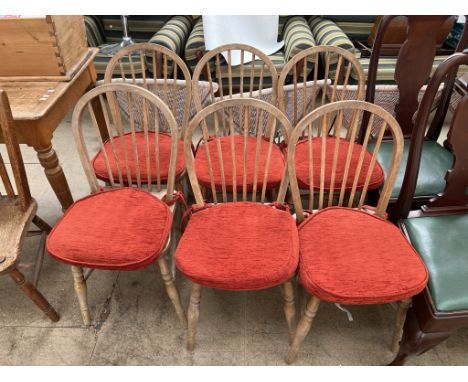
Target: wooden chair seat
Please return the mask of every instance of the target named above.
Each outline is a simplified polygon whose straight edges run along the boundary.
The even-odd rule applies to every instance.
[[[454,214],[456,215],[422,217],[405,219],[402,224],[412,243],[422,258],[429,272],[429,280],[428,287],[437,310],[445,312],[453,311],[468,310],[468,289],[467,285],[468,265],[468,214]]]
[[[21,246],[22,240],[37,210],[37,205],[35,201],[29,204],[26,210],[22,210],[17,197],[13,198],[0,196],[0,246],[0,274],[8,272],[16,263],[21,253]]]
[[[321,300],[344,304],[380,304],[407,299],[423,290],[427,282],[427,271],[421,259],[398,228],[386,220],[363,211],[348,208],[332,207],[320,211],[307,218],[299,227],[299,238],[300,252],[299,275],[300,281],[307,291]]]
[[[76,202],[70,207],[52,231],[47,240],[47,249],[50,255],[61,261],[72,265],[99,269],[118,270],[133,270],[143,268],[151,264],[157,260],[165,248],[168,240],[172,222],[172,213],[166,204],[146,191],[134,188],[116,188],[95,193]]]
[[[434,196],[444,191],[445,187],[445,182],[444,177],[448,170],[452,167],[453,161],[453,154],[438,143],[434,141],[424,141],[423,146],[421,160],[415,193],[415,197],[426,198]],[[404,145],[403,157],[398,172],[396,181],[391,194],[391,200],[397,199],[400,193],[405,175],[410,143],[410,140],[405,140]],[[393,148],[393,141],[384,141],[381,146],[376,158],[387,174],[390,159]],[[369,145],[371,150],[374,145]]]

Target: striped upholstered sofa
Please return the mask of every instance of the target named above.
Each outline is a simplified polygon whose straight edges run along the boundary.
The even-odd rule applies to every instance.
[[[284,66],[290,58],[300,51],[316,45],[314,37],[307,23],[307,18],[304,16],[279,16],[278,41],[284,40],[284,47],[279,51],[269,56],[273,63],[279,74]],[[185,60],[192,72],[200,58],[205,52],[205,48],[203,26],[203,21],[201,16],[195,20],[193,29],[187,41],[185,48]],[[265,76],[264,81],[265,86],[269,86],[269,80]],[[234,82],[235,80],[236,72],[233,72]]]
[[[370,60],[368,56],[362,57],[361,52],[355,44],[360,41],[366,41],[370,33],[376,16],[363,16],[358,21],[353,21],[352,17],[361,17],[359,16],[311,16],[308,21],[311,30],[316,41],[317,45],[331,45],[340,47],[350,51],[357,57],[363,68],[364,72],[367,76]],[[377,72],[377,83],[382,84],[394,84],[394,75],[397,57],[380,57]],[[435,57],[432,70],[433,73],[438,65],[448,57],[447,55],[441,55]]]
[[[169,15],[157,16],[140,15],[138,16],[129,16],[128,23],[129,34],[135,42],[152,42],[164,46],[182,56],[187,39],[193,26],[193,16],[167,16]],[[88,42],[88,46],[97,47],[121,41],[122,35],[121,18],[117,15],[110,16],[85,16],[85,23]],[[103,77],[107,64],[113,56],[98,53],[94,61],[98,75]]]

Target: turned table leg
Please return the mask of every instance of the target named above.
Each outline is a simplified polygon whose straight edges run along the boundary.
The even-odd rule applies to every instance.
[[[57,155],[51,144],[41,147],[34,147],[41,165],[44,168],[46,176],[52,188],[64,210],[66,210],[73,202],[73,200],[70,189],[64,174],[63,170],[60,165]]]

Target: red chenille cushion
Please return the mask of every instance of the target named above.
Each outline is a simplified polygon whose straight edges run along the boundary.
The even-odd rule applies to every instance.
[[[167,242],[172,222],[172,214],[168,206],[152,194],[142,190],[131,188],[122,188],[98,192],[77,201],[68,209],[49,235],[47,241],[47,250],[49,254],[59,260],[69,264],[93,268],[115,270],[132,270],[142,268],[152,263],[159,257]]]
[[[267,189],[274,188],[280,185],[284,169],[284,162],[281,150],[275,143],[272,147],[270,161],[268,168]],[[233,183],[232,178],[233,172],[230,137],[223,137],[219,139],[221,146],[221,150],[225,181],[226,187],[229,192],[233,192]],[[205,145],[205,143],[199,146],[195,160],[195,170],[200,184],[207,188],[211,188],[211,183]],[[235,158],[236,170],[236,186],[237,192],[242,192],[243,186],[244,160],[244,137],[240,135],[234,137]],[[247,139],[247,170],[246,175],[247,191],[253,191],[257,138],[250,135]],[[213,171],[213,176],[217,192],[222,190],[221,173],[216,138],[207,143]],[[257,167],[257,191],[261,190],[263,185],[263,179],[265,172],[267,155],[269,146],[269,142],[262,138],[260,142],[259,159],[259,163]]]
[[[300,189],[305,189],[309,188],[309,147],[308,140],[304,139],[297,144],[295,157],[296,175]],[[335,192],[339,192],[344,180],[344,175],[347,156],[350,143],[344,139],[340,139],[337,158],[334,188]],[[313,183],[314,189],[320,189],[322,137],[316,137],[312,139],[313,179]],[[324,190],[330,190],[333,161],[336,139],[333,137],[327,137],[326,142]],[[351,190],[362,150],[362,146],[355,143],[353,147],[350,164],[345,186],[347,191]],[[384,171],[378,162],[376,162],[373,169],[368,187],[368,189],[377,189],[384,183]],[[370,152],[366,150],[357,185],[358,190],[363,188],[365,183],[372,156]]]
[[[231,290],[258,290],[278,285],[290,278],[297,268],[299,252],[297,229],[293,218],[288,212],[258,203],[246,202],[235,202],[220,204],[198,211],[193,214],[176,250],[176,263],[179,270],[192,281],[207,287]]]
[[[117,162],[120,168],[124,182],[127,183],[127,172],[124,159],[124,150],[120,136],[113,137],[116,148],[117,164],[114,156],[110,139],[104,143],[105,150],[109,161],[109,166],[115,182],[119,181]],[[162,184],[167,182],[168,177],[172,137],[165,133],[158,134],[159,140],[159,170]],[[140,172],[141,183],[148,183],[148,175],[146,159],[146,142],[144,132],[136,132],[136,137],[137,155]],[[129,166],[130,175],[133,183],[137,183],[137,163],[135,159],[133,139],[131,133],[126,133],[123,140]],[[110,181],[103,153],[100,149],[93,160],[93,167],[97,178],[107,182]],[[156,183],[157,177],[157,173],[155,149],[156,145],[154,132],[148,132],[151,182]],[[184,171],[185,167],[183,152],[183,141],[179,141],[178,145],[175,175],[177,177]]]
[[[299,275],[301,284],[312,294],[322,300],[345,304],[374,304],[391,302],[408,298],[423,290],[428,280],[428,273],[420,257],[397,227],[385,220],[362,211],[337,207],[333,207],[322,210],[306,219],[299,227],[300,252]]]

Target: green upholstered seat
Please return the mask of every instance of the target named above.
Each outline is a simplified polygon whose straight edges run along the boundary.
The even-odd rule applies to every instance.
[[[468,310],[468,214],[460,214],[458,215],[424,217],[407,219],[403,222],[412,243],[422,258],[429,272],[429,280],[428,287],[438,311],[447,311]]]
[[[439,144],[433,141],[424,141],[419,173],[415,193],[415,197],[433,196],[444,191],[445,187],[445,173],[452,167],[453,161],[453,155]],[[400,192],[405,173],[410,141],[405,139],[404,146],[404,151],[403,156],[394,187],[391,195],[391,199],[397,199]],[[383,168],[387,178],[389,166],[393,148],[393,141],[386,141],[381,144],[380,150],[377,155],[377,159]],[[369,145],[370,151],[373,151],[373,145]]]

